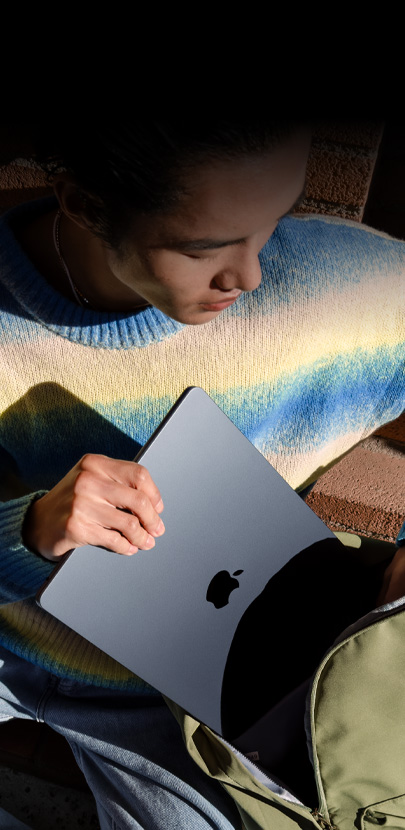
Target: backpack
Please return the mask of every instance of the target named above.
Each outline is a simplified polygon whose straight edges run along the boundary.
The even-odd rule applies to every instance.
[[[269,789],[262,772],[211,730],[193,718],[171,701],[166,702],[180,724],[187,751],[204,772],[221,783],[237,805],[244,830],[292,830],[296,828],[336,828],[340,830],[370,830],[376,825],[392,828],[405,828],[405,597],[368,613],[345,630],[326,653],[313,676],[307,702],[306,727],[319,803],[307,805],[283,788]],[[394,546],[352,536],[349,542],[358,546],[365,563],[393,557]],[[348,534],[338,534],[347,545]]]

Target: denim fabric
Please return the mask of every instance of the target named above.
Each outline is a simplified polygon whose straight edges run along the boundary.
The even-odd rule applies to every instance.
[[[140,828],[150,830],[241,830],[241,820],[233,803],[221,786],[203,774],[189,756],[184,746],[178,725],[161,698],[141,698],[129,693],[115,692],[60,679],[16,656],[0,647],[0,720],[16,716],[45,722],[66,737],[95,797],[102,830],[134,830]]]

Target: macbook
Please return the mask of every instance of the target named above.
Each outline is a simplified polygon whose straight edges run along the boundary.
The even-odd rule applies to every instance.
[[[98,546],[82,546],[66,556],[37,596],[41,606],[228,740],[239,741],[241,748],[249,754],[250,730],[255,742],[264,719],[274,723],[287,723],[283,701],[297,700],[301,719],[309,679],[327,647],[352,618],[351,602],[358,598],[355,564],[333,534],[201,388],[191,386],[182,394],[135,460],[145,465],[160,491],[165,507],[162,515],[166,530],[153,549],[124,557]]]

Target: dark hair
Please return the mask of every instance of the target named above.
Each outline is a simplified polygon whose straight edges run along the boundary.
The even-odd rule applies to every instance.
[[[94,233],[117,250],[125,237],[134,214],[171,211],[186,192],[186,173],[208,159],[234,158],[271,151],[297,129],[297,123],[287,122],[261,121],[245,123],[224,121],[214,123],[193,121],[189,122],[159,122],[147,121],[134,124],[116,124],[112,127],[81,124],[74,130],[52,126],[38,131],[34,137],[35,160],[51,177],[64,170],[73,176],[85,201],[87,214]]]

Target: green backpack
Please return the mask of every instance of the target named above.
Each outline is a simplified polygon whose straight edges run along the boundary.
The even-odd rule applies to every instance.
[[[293,797],[277,795],[263,781],[248,761],[248,767],[226,742],[170,701],[166,701],[180,724],[188,752],[205,773],[221,782],[238,807],[241,818],[241,829],[250,830],[289,830],[312,827],[369,830],[376,825],[392,828],[405,828],[405,597],[368,614],[349,628],[325,655],[312,681],[308,719],[314,776],[318,795],[318,804],[304,805]],[[362,555],[387,557],[387,549],[392,557],[393,547],[363,539]],[[359,546],[358,536],[349,538],[350,545]],[[347,534],[337,534],[347,544]]]

